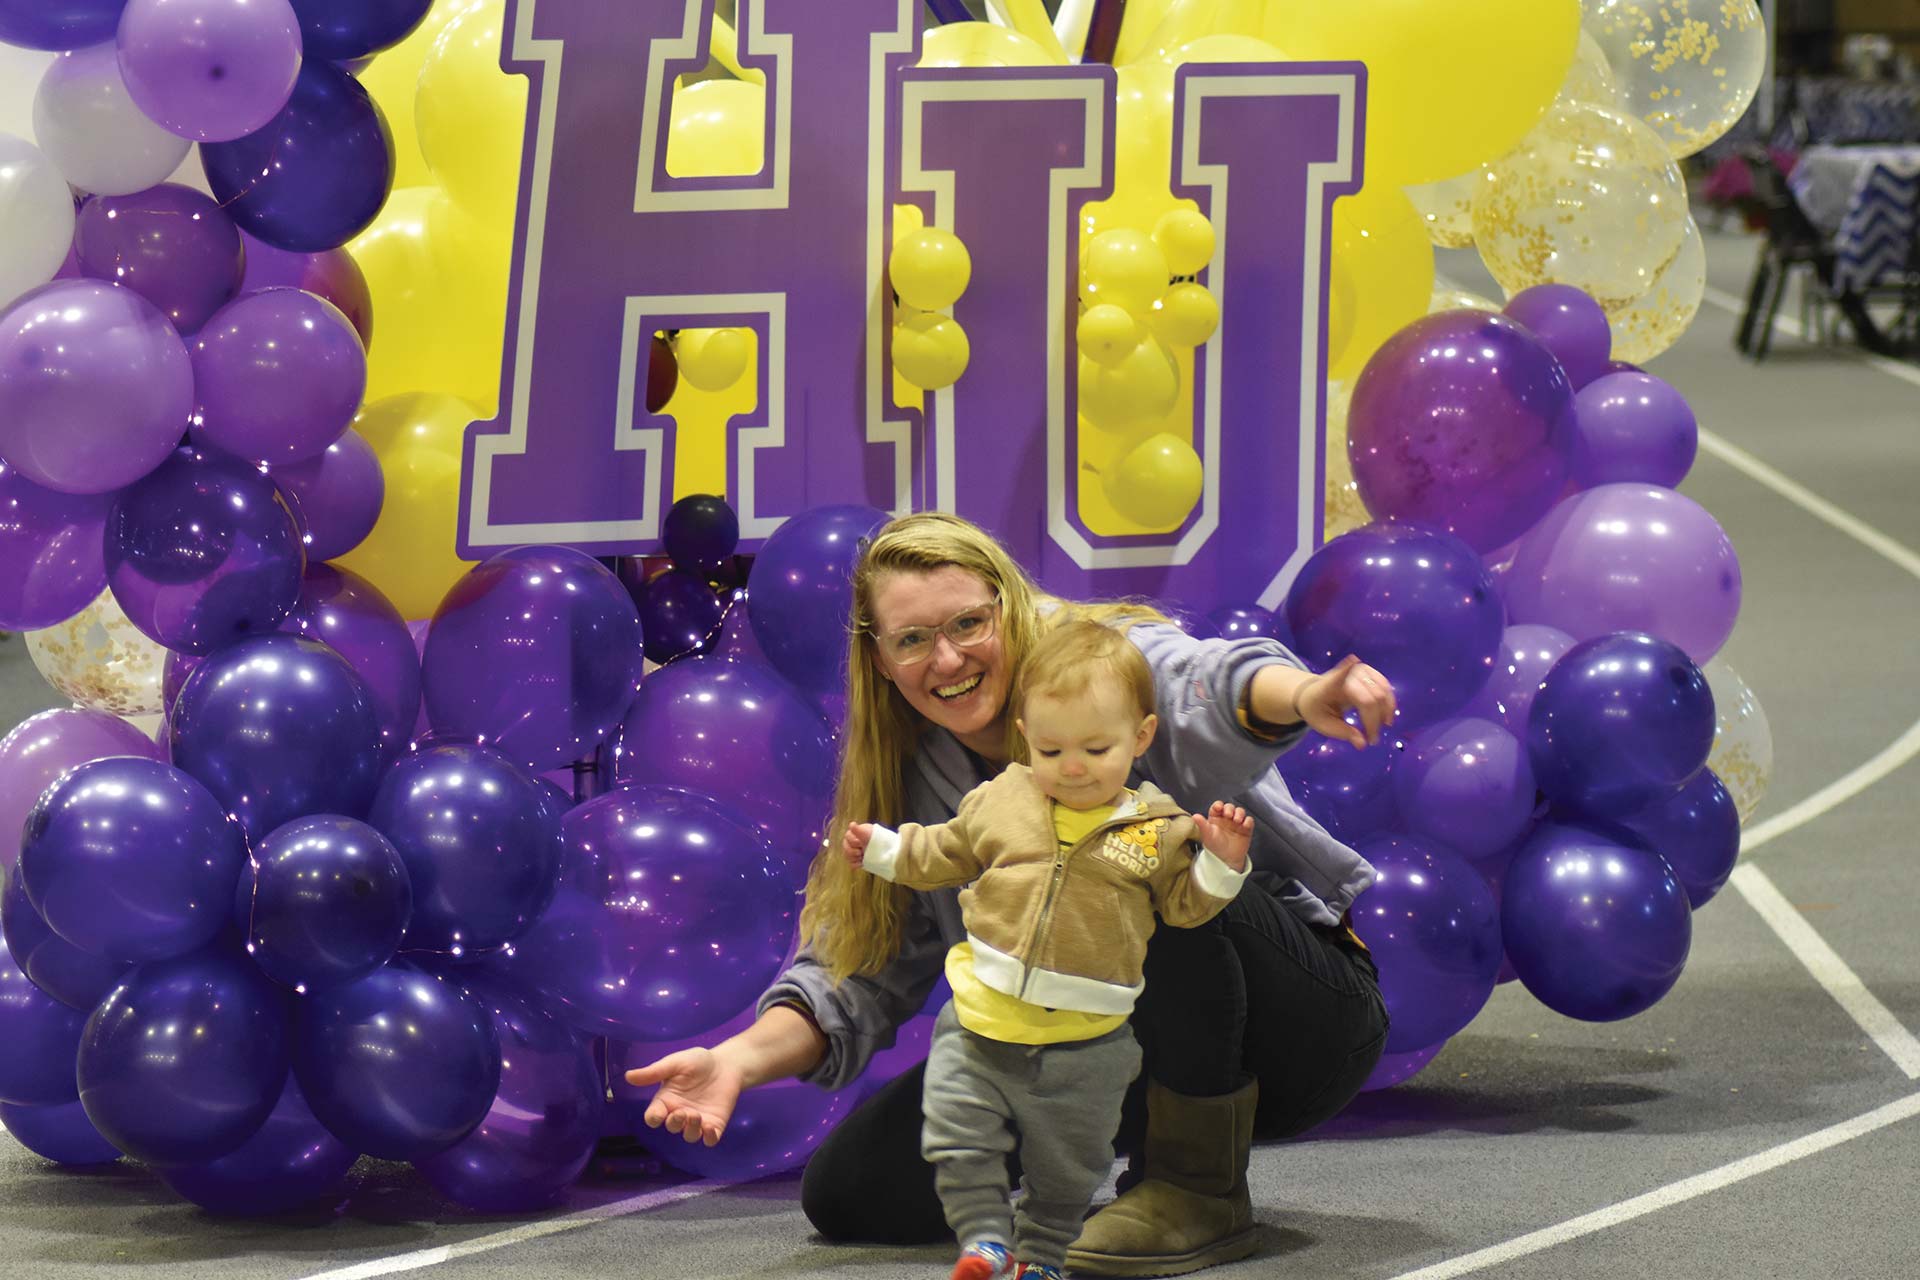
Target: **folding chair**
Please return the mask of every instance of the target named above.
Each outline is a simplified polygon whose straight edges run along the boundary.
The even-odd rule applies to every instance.
[[[1736,331],[1735,346],[1756,360],[1764,359],[1771,345],[1772,330],[1794,272],[1803,272],[1803,327],[1810,338],[1826,336],[1826,304],[1835,300],[1832,291],[1835,255],[1830,245],[1801,209],[1772,158],[1764,148],[1743,146],[1739,152],[1749,171],[1754,191],[1750,220],[1764,227],[1765,236],[1748,289],[1746,306]]]

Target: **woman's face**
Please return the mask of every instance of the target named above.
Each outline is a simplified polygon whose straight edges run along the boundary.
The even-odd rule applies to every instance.
[[[994,591],[983,579],[957,566],[946,566],[927,572],[894,572],[881,575],[875,582],[872,603],[875,638],[870,640],[881,675],[895,684],[910,706],[929,721],[952,732],[964,745],[993,759],[1005,752],[1003,718],[1010,678],[1002,643],[1001,617],[994,615],[993,636],[976,644],[962,646],[938,629],[957,616],[993,603]],[[909,664],[889,660],[886,637],[909,627],[934,629],[925,657]]]

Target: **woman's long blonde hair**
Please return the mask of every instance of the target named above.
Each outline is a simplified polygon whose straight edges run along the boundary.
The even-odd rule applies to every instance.
[[[800,924],[802,938],[836,980],[881,971],[899,952],[901,922],[909,892],[846,864],[839,847],[849,823],[866,821],[897,825],[905,817],[905,769],[927,724],[879,669],[874,642],[873,600],[879,580],[892,573],[929,573],[950,565],[978,577],[1002,603],[998,631],[1010,687],[1040,631],[1069,615],[1117,624],[1163,617],[1149,606],[1121,603],[1042,609],[1049,600],[990,534],[960,516],[926,511],[894,519],[875,534],[855,567],[850,622],[848,707],[832,817],[826,839],[811,868]],[[1011,716],[1005,716],[1008,759],[1025,755]]]

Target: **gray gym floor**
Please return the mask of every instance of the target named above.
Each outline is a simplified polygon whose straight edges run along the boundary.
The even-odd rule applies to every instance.
[[[1250,1179],[1267,1246],[1259,1257],[1209,1275],[1382,1278],[1849,1277],[1861,1280],[1918,1275],[1915,1184],[1920,1182],[1920,1040],[1920,944],[1913,905],[1920,692],[1912,678],[1920,607],[1920,533],[1920,366],[1872,361],[1783,332],[1763,365],[1740,360],[1729,341],[1755,243],[1710,234],[1711,299],[1682,345],[1653,366],[1688,397],[1708,433],[1687,489],[1731,534],[1745,569],[1745,612],[1725,654],[1760,696],[1776,735],[1776,775],[1734,883],[1697,917],[1692,956],[1677,989],[1652,1011],[1619,1025],[1588,1025],[1559,1018],[1512,984],[1413,1083],[1366,1097],[1309,1139],[1257,1149]],[[58,1172],[0,1138],[0,1275],[52,1280],[107,1269],[200,1276],[365,1277],[428,1269],[441,1276],[933,1277],[946,1274],[950,1250],[827,1247],[809,1234],[792,1177],[732,1188],[685,1183],[635,1168],[588,1176],[562,1211],[540,1218],[477,1218],[446,1205],[401,1166],[362,1164],[353,1194],[333,1212],[243,1224],[206,1216],[133,1167],[82,1176]],[[0,645],[0,727],[52,701],[17,641]],[[1489,288],[1468,255],[1448,255],[1442,269],[1467,287]]]

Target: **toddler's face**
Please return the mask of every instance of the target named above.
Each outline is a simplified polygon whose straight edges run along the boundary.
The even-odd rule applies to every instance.
[[[1124,788],[1134,760],[1150,746],[1157,724],[1156,716],[1140,717],[1132,697],[1114,681],[1095,681],[1083,695],[1067,699],[1041,692],[1027,698],[1018,724],[1029,745],[1032,771],[1039,786],[1051,799],[1075,809],[1091,809],[1114,803]]]

